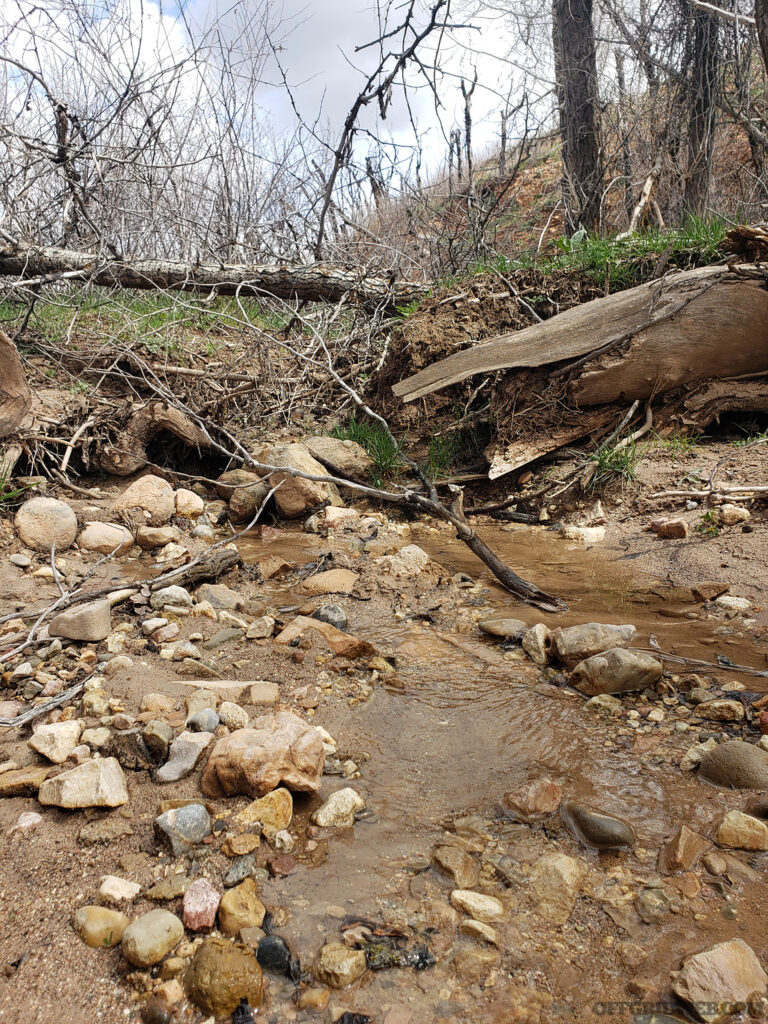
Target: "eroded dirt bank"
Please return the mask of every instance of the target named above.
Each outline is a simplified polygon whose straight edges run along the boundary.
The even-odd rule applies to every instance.
[[[520,648],[521,629],[542,622],[542,613],[513,602],[446,529],[423,522],[399,523],[372,509],[345,518],[330,510],[309,524],[262,528],[238,543],[245,563],[217,581],[230,591],[200,587],[152,605],[148,588],[113,606],[105,639],[90,643],[44,637],[4,665],[8,718],[92,671],[85,697],[0,736],[0,793],[23,791],[0,799],[2,898],[0,1017],[3,1021],[205,1021],[191,967],[210,930],[257,950],[267,931],[282,938],[301,963],[266,970],[259,1018],[270,1021],[481,1022],[587,1020],[626,1021],[656,1005],[680,1020],[693,1010],[674,990],[683,958],[737,938],[749,945],[729,972],[703,969],[696,1006],[712,998],[723,1012],[755,992],[751,1013],[762,1013],[767,830],[759,790],[720,787],[698,776],[697,760],[736,738],[760,751],[762,676],[664,662],[665,674],[651,686],[592,698],[570,687],[569,667],[555,652],[537,665],[533,638]],[[673,501],[665,515],[690,520],[688,537],[661,539],[646,529],[665,505],[605,500],[605,536],[594,544],[566,540],[552,523],[534,527],[482,523],[484,534],[519,573],[567,599],[569,612],[545,618],[548,630],[591,622],[635,625],[630,650],[652,649],[717,664],[718,657],[764,671],[763,513],[755,502],[748,519],[710,533],[696,531],[703,512]],[[293,791],[292,812],[275,823],[264,806],[242,817],[258,794],[203,795],[200,780],[210,751],[230,734],[283,711],[326,732],[317,792]],[[132,923],[160,907],[188,925],[169,947],[138,957],[110,931],[91,949],[72,926],[76,910],[108,901]],[[29,616],[59,595],[46,551],[35,551],[6,523],[2,561],[3,613]],[[61,809],[34,796],[42,780],[109,758],[117,759],[129,798],[113,808]],[[203,802],[211,818],[188,852],[174,852],[154,823],[168,800]],[[120,587],[155,575],[158,556],[190,557],[160,546],[102,563],[88,585]],[[195,767],[165,783],[158,750],[198,724],[213,730]],[[333,793],[349,788],[359,796],[351,827],[320,826],[310,819]],[[82,722],[71,748],[54,728],[60,764],[29,747],[33,727]],[[173,516],[179,533],[162,539],[196,555],[212,541],[197,517]],[[58,555],[62,586],[73,586],[101,556],[79,545]],[[327,605],[345,637],[308,626],[281,643],[281,630]],[[69,501],[79,520],[115,520],[113,494],[100,503]],[[579,841],[566,822],[573,801],[588,808],[591,847]],[[215,539],[225,536],[223,514],[211,494],[205,501]],[[98,897],[104,875],[136,885],[135,893],[108,885]],[[722,832],[723,816],[748,808],[753,813]]]

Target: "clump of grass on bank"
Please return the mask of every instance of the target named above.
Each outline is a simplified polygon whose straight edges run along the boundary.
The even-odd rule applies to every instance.
[[[629,483],[637,478],[637,467],[645,452],[638,447],[635,440],[631,440],[621,448],[600,448],[589,456],[589,461],[594,467],[594,471],[587,487],[591,491],[601,490],[613,482]]]
[[[526,268],[538,270],[545,277],[566,273],[581,277],[611,291],[620,291],[642,283],[659,270],[668,268],[689,269],[717,261],[729,225],[719,218],[708,219],[690,218],[681,228],[667,230],[654,228],[626,239],[607,238],[591,236],[582,230],[554,242],[555,250],[533,256],[515,256],[500,254],[492,260],[477,264],[472,268],[474,273],[499,272],[507,275]]]
[[[345,424],[336,425],[330,432],[330,436],[343,440],[351,440],[363,447],[374,462],[373,483],[379,487],[388,479],[392,479],[403,467],[401,455],[403,442],[396,442],[379,423],[366,421],[359,422],[353,415]]]

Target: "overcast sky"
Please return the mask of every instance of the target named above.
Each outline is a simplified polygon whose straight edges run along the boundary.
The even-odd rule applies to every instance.
[[[273,40],[281,45],[278,56],[304,120],[331,127],[333,137],[338,135],[351,105],[380,56],[376,46],[356,54],[356,48],[377,38],[379,29],[375,0],[285,0],[268,4]],[[452,21],[472,25],[443,36],[440,64],[445,73],[439,77],[440,119],[446,132],[463,122],[463,101],[458,82],[463,75],[471,81],[477,66],[479,82],[472,99],[475,143],[479,151],[499,138],[499,112],[515,70],[503,60],[512,46],[512,30],[504,15],[486,4],[481,14],[469,12],[469,0],[454,0]],[[419,74],[409,75],[409,103],[418,123],[420,141],[432,157],[445,152],[445,142],[435,109],[435,97]],[[293,117],[290,102],[282,87],[276,67],[267,67],[267,77],[276,84],[262,89],[262,102],[279,127],[289,127]],[[407,109],[401,90],[395,93],[391,111],[379,131],[403,144],[414,142]],[[201,25],[215,16],[232,29],[237,18],[220,6],[224,0],[192,0],[190,10]],[[378,119],[372,106],[362,114],[361,125],[373,130]],[[260,0],[241,0],[238,13],[259,11],[263,6]],[[406,5],[398,5],[390,14],[389,27],[397,26]],[[394,38],[390,45],[396,50],[400,39]],[[428,47],[425,51],[428,60],[433,55]]]

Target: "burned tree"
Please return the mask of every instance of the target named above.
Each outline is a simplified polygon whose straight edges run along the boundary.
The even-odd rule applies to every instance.
[[[597,230],[599,226],[603,179],[595,39],[592,15],[592,0],[554,0],[552,25],[555,66],[564,176],[563,193],[568,227],[572,232],[581,225],[589,230]]]

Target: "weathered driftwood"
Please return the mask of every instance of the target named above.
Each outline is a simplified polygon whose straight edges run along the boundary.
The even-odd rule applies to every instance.
[[[99,466],[107,472],[119,476],[128,476],[143,468],[149,462],[147,445],[163,431],[174,435],[191,448],[208,449],[211,445],[206,433],[178,408],[159,401],[147,403],[133,414],[123,430],[117,443],[105,447],[99,454]]]
[[[721,267],[711,267],[675,274],[608,297],[579,305],[546,321],[448,357],[394,386],[393,392],[404,401],[411,401],[480,373],[564,364],[562,370],[572,375],[569,396],[575,405],[588,406],[641,398],[701,379],[768,371],[768,294],[762,274]]]
[[[0,329],[0,438],[10,434],[17,428],[28,411],[31,403],[31,393],[18,351],[10,338]]]
[[[367,304],[385,302],[395,306],[409,303],[426,293],[421,285],[338,268],[321,264],[295,265],[244,265],[201,263],[196,264],[154,259],[117,259],[107,254],[86,253],[59,248],[17,245],[0,248],[0,274],[25,279],[54,281],[65,275],[68,281],[78,280],[101,286],[137,289],[160,289],[228,295],[273,296],[284,299],[340,301],[345,298]]]
[[[150,590],[155,590],[172,585],[179,585],[187,588],[205,580],[216,579],[240,563],[242,559],[238,551],[230,547],[223,547],[213,550],[202,558],[181,566],[176,570],[165,573],[159,578],[150,584]]]

